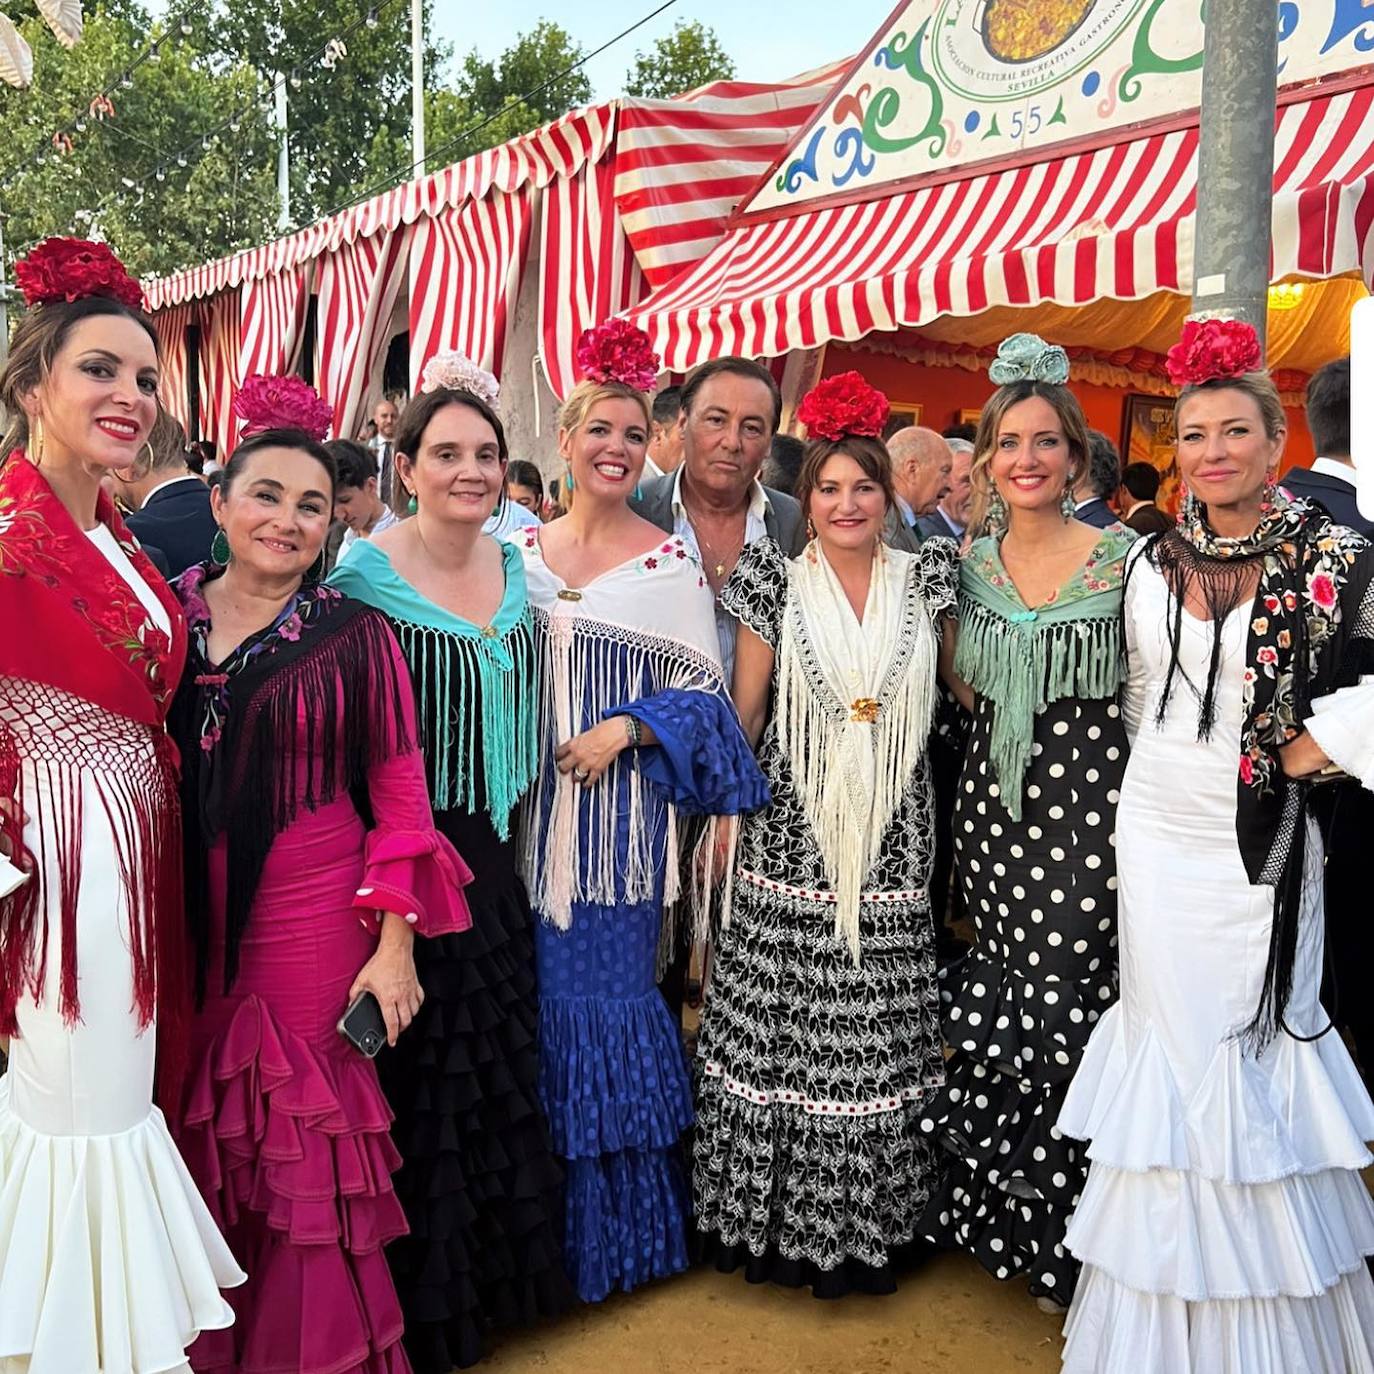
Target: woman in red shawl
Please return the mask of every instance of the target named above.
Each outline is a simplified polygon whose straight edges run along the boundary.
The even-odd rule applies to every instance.
[[[156,335],[141,311],[141,292],[107,247],[74,240],[48,240],[16,268],[29,307],[0,380],[0,403],[14,419],[0,452],[0,1034],[11,1036],[9,1072],[0,1081],[0,1361],[33,1374],[122,1369],[144,1374],[181,1367],[198,1332],[230,1325],[234,1315],[218,1290],[244,1281],[152,1103],[156,1021],[173,1052],[184,1043],[185,978],[175,757],[163,723],[187,650],[180,607],[101,489],[101,478],[138,460],[154,423],[159,372]]]

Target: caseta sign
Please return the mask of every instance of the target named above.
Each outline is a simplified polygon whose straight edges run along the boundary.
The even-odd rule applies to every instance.
[[[1200,104],[1204,38],[1201,0],[911,0],[892,14],[843,84],[822,108],[744,211],[745,215],[828,200],[865,199],[876,188],[1074,141],[1111,142],[1129,128],[1195,111]],[[1369,66],[1374,45],[1374,0],[1284,0],[1279,5],[1279,75],[1284,87]]]

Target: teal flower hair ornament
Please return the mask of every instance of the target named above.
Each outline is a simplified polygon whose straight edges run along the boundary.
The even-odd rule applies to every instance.
[[[1018,333],[1007,338],[999,345],[997,356],[989,368],[989,379],[1000,386],[1028,380],[1062,385],[1068,381],[1070,369],[1068,355],[1061,346],[1048,344],[1033,333]]]

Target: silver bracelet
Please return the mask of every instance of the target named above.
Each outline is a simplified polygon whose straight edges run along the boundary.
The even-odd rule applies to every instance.
[[[642,743],[642,726],[638,719],[630,714],[623,717],[625,722],[628,741],[631,747],[639,747]]]

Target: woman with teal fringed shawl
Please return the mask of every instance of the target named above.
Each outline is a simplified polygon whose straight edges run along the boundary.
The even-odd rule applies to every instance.
[[[392,1135],[404,1158],[396,1183],[412,1233],[388,1249],[405,1313],[407,1350],[417,1374],[437,1374],[478,1362],[494,1326],[556,1313],[573,1300],[562,1262],[563,1187],[538,1094],[538,1026],[533,923],[526,890],[518,873],[513,814],[537,767],[535,660],[522,554],[482,534],[482,525],[502,501],[508,452],[495,404],[496,380],[457,355],[440,355],[426,370],[426,389],[405,411],[397,437],[396,474],[413,499],[414,515],[376,538],[356,540],[330,578],[335,585],[386,613],[410,666],[436,825],[466,858],[475,876],[466,893],[474,925],[461,936],[428,941],[416,961],[426,1001],[405,1038],[377,1061],[396,1119]]]
[[[1062,1240],[1087,1175],[1086,1152],[1055,1129],[1059,1108],[1092,1026],[1117,996],[1114,815],[1128,745],[1116,698],[1122,670],[1120,623],[1123,564],[1134,535],[1118,523],[1102,532],[1074,519],[1073,486],[1088,459],[1088,432],[1080,406],[1067,387],[1068,356],[1031,335],[1016,335],[1003,344],[989,374],[1000,387],[981,414],[973,467],[973,529],[984,529],[965,554],[961,571],[957,646],[943,671],[974,719],[953,821],[956,862],[978,938],[968,956],[945,971],[947,1084],[923,1125],[946,1147],[947,1172],[926,1210],[922,1230],[934,1243],[968,1251],[996,1278],[1026,1274],[1031,1292],[1048,1311],[1068,1307],[1078,1269]]]

